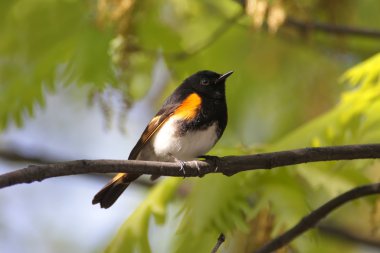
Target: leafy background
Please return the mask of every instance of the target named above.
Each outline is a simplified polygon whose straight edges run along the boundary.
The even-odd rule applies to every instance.
[[[201,69],[211,69],[219,72],[236,71],[227,84],[229,124],[223,137],[211,153],[219,156],[244,154],[304,147],[379,142],[380,108],[380,71],[379,38],[348,34],[344,36],[315,29],[303,29],[287,21],[312,22],[380,30],[378,19],[379,2],[373,0],[353,1],[310,0],[301,2],[293,0],[201,1],[160,0],[154,1],[114,0],[16,0],[0,2],[0,127],[1,167],[4,172],[28,163],[37,157],[40,161],[91,158],[125,158],[146,123],[165,97],[187,76]],[[210,252],[220,231],[226,233],[227,239],[222,252],[250,252],[293,224],[310,211],[343,191],[378,179],[378,161],[350,161],[307,164],[263,172],[245,172],[229,178],[217,175],[210,175],[200,179],[164,179],[152,187],[144,181],[125,195],[132,200],[121,207],[119,203],[105,213],[88,205],[92,195],[107,180],[90,176],[69,181],[71,190],[59,186],[65,177],[46,184],[24,186],[18,189],[1,192],[0,198],[11,207],[0,207],[0,231],[8,242],[5,249],[15,252],[24,250],[12,244],[23,238],[29,250],[41,252],[65,252],[69,250],[89,252]],[[354,202],[333,213],[323,224],[379,241],[379,203],[376,197]],[[316,230],[305,234],[282,252],[370,252],[370,248]],[[22,205],[13,204],[13,194],[18,194],[19,201],[28,203],[28,214],[50,211],[39,218],[44,222],[35,224],[42,238],[19,234],[24,223],[14,221],[24,215]],[[59,229],[59,241],[51,235],[54,217],[72,224]],[[50,204],[43,204],[43,196],[27,195],[26,190],[39,187]],[[66,208],[61,212],[53,208],[59,200],[70,206],[70,216]],[[77,240],[70,239],[79,225],[84,230]],[[16,214],[10,220],[7,212]],[[91,230],[104,232],[94,235]],[[91,247],[83,241],[92,241]]]

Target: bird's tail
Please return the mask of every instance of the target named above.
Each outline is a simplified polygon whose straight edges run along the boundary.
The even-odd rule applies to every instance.
[[[130,183],[139,177],[141,175],[135,174],[133,174],[119,173],[97,193],[94,197],[91,204],[95,204],[99,203],[102,209],[103,208],[108,208],[113,205],[126,188],[128,187]]]

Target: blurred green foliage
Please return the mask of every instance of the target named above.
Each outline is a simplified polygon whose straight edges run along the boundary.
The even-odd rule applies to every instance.
[[[101,0],[97,1],[55,0],[16,0],[0,2],[0,127],[4,129],[11,119],[21,126],[25,114],[33,115],[33,108],[38,104],[44,106],[44,90],[54,91],[57,84],[90,86],[91,92],[100,91],[110,85],[121,90],[126,100],[132,102],[143,97],[150,88],[152,67],[161,56],[170,70],[172,78],[162,93],[162,99],[185,77],[201,69],[209,69],[221,72],[236,70],[227,85],[229,124],[223,138],[212,152],[218,155],[236,155],[262,151],[271,151],[303,147],[380,142],[380,126],[380,54],[360,63],[378,50],[378,40],[348,36],[339,36],[311,30],[298,30],[293,27],[281,26],[276,34],[269,34],[264,12],[264,23],[254,29],[251,16],[246,14],[241,1],[187,1],[171,0],[143,1]],[[224,246],[228,252],[251,252],[261,244],[293,224],[312,209],[339,193],[361,184],[371,182],[380,175],[374,170],[380,165],[371,161],[356,161],[307,164],[263,172],[259,171],[241,173],[231,177],[213,175],[191,180],[191,190],[178,179],[168,179],[155,186],[147,198],[125,222],[105,252],[150,252],[149,233],[152,226],[164,223],[168,204],[174,201],[179,214],[175,217],[178,227],[173,227],[171,252],[210,252],[219,233],[226,232],[227,240]],[[262,1],[268,9],[278,5],[288,16],[301,20],[317,21],[376,29],[378,3],[374,0],[356,1]],[[295,241],[291,247],[297,252],[342,252],[355,252],[356,248],[309,232]],[[371,223],[359,221],[352,216],[358,214],[370,217],[377,214],[372,201],[358,201],[329,218],[345,228],[359,228],[363,231],[371,231]],[[188,192],[184,198],[173,197],[180,186]],[[337,85],[340,75],[347,69],[340,79],[343,85]]]
[[[164,223],[167,210],[166,211],[168,203],[181,181],[177,178],[168,178],[156,186],[145,200],[127,220],[120,229],[117,236],[115,237],[106,250],[107,253],[122,252],[133,252],[137,249],[141,252],[151,252],[149,245],[148,235],[149,221],[152,214],[158,224]],[[131,243],[132,240],[136,243]]]
[[[94,88],[101,89],[115,81],[108,53],[109,43],[113,33],[108,29],[99,30],[91,16],[89,2],[84,1],[38,0],[20,0],[16,1],[0,1],[0,14],[1,18],[0,27],[1,34],[0,45],[0,128],[5,128],[11,118],[20,126],[26,111],[31,116],[36,102],[40,105],[44,105],[44,89],[53,90],[58,83],[82,85],[91,83]]]

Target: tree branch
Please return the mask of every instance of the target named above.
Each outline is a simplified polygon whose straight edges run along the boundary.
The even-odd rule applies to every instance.
[[[228,176],[235,174],[242,171],[260,169],[271,169],[277,167],[300,164],[309,162],[359,159],[380,158],[380,144],[367,144],[365,145],[358,145],[336,146],[313,148],[308,148],[252,155],[240,156],[228,156],[214,160],[198,161],[192,161],[186,162],[186,176],[201,176],[211,173],[222,173]],[[29,183],[42,180],[53,177],[71,175],[90,173],[98,173],[121,172],[182,177],[181,164],[163,162],[130,160],[126,161],[114,160],[79,160],[75,161],[37,165],[31,165],[26,168],[7,173],[0,175],[0,188],[2,188],[22,183]],[[380,193],[380,183],[358,187],[343,194],[331,200],[305,217],[295,226],[260,249],[255,253],[264,253],[271,252],[282,247],[304,232],[313,227],[328,214],[342,205],[352,200],[365,196],[373,194]],[[218,239],[213,251],[217,250],[223,242],[224,237],[222,234]]]
[[[309,22],[301,21],[291,17],[287,17],[283,25],[287,27],[292,27],[297,29],[303,32],[314,31],[318,31],[331,34],[342,35],[346,35],[366,37],[378,39],[380,38],[380,31],[378,30],[362,28],[358,28],[340,25],[331,24],[325,23],[313,22]]]
[[[342,194],[334,198],[310,213],[310,214],[301,219],[301,221],[283,234],[279,236],[262,247],[254,253],[269,253],[281,248],[306,231],[312,228],[327,215],[339,207],[346,203],[359,198],[366,196],[380,193],[380,183],[375,183],[357,187]]]
[[[22,152],[17,150],[18,149],[8,149],[10,150],[4,149],[0,149],[0,159],[3,159],[8,161],[22,163],[26,164],[30,163],[45,164],[53,163],[54,162],[53,158],[48,156],[32,155],[27,155]],[[141,178],[141,177],[134,181],[134,183],[140,185],[144,187],[150,187],[156,183],[146,178]],[[83,177],[100,180],[104,181],[106,179],[110,180],[110,175],[102,174],[87,174]],[[60,158],[59,157],[59,161],[64,161],[64,159]],[[54,161],[57,162],[57,160]]]
[[[186,162],[186,177],[192,177],[201,176],[211,173],[221,173],[225,175],[230,176],[239,172],[258,169],[270,169],[283,166],[292,165],[310,162],[324,161],[380,158],[380,144],[369,144],[365,145],[355,145],[308,148],[252,155],[240,156],[228,156],[214,160],[198,161],[192,161]],[[7,173],[0,175],[0,188],[22,183],[30,183],[36,181],[41,181],[48,178],[62,176],[90,173],[101,173],[122,172],[144,174],[167,176],[183,177],[184,176],[180,168],[180,164],[154,161],[120,160],[79,160],[51,164],[35,165],[31,165],[26,168]]]

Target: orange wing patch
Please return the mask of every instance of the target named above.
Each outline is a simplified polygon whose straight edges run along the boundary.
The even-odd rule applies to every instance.
[[[188,96],[174,112],[174,116],[181,117],[179,118],[190,120],[195,118],[201,105],[202,101],[201,97],[197,94],[193,93]]]

